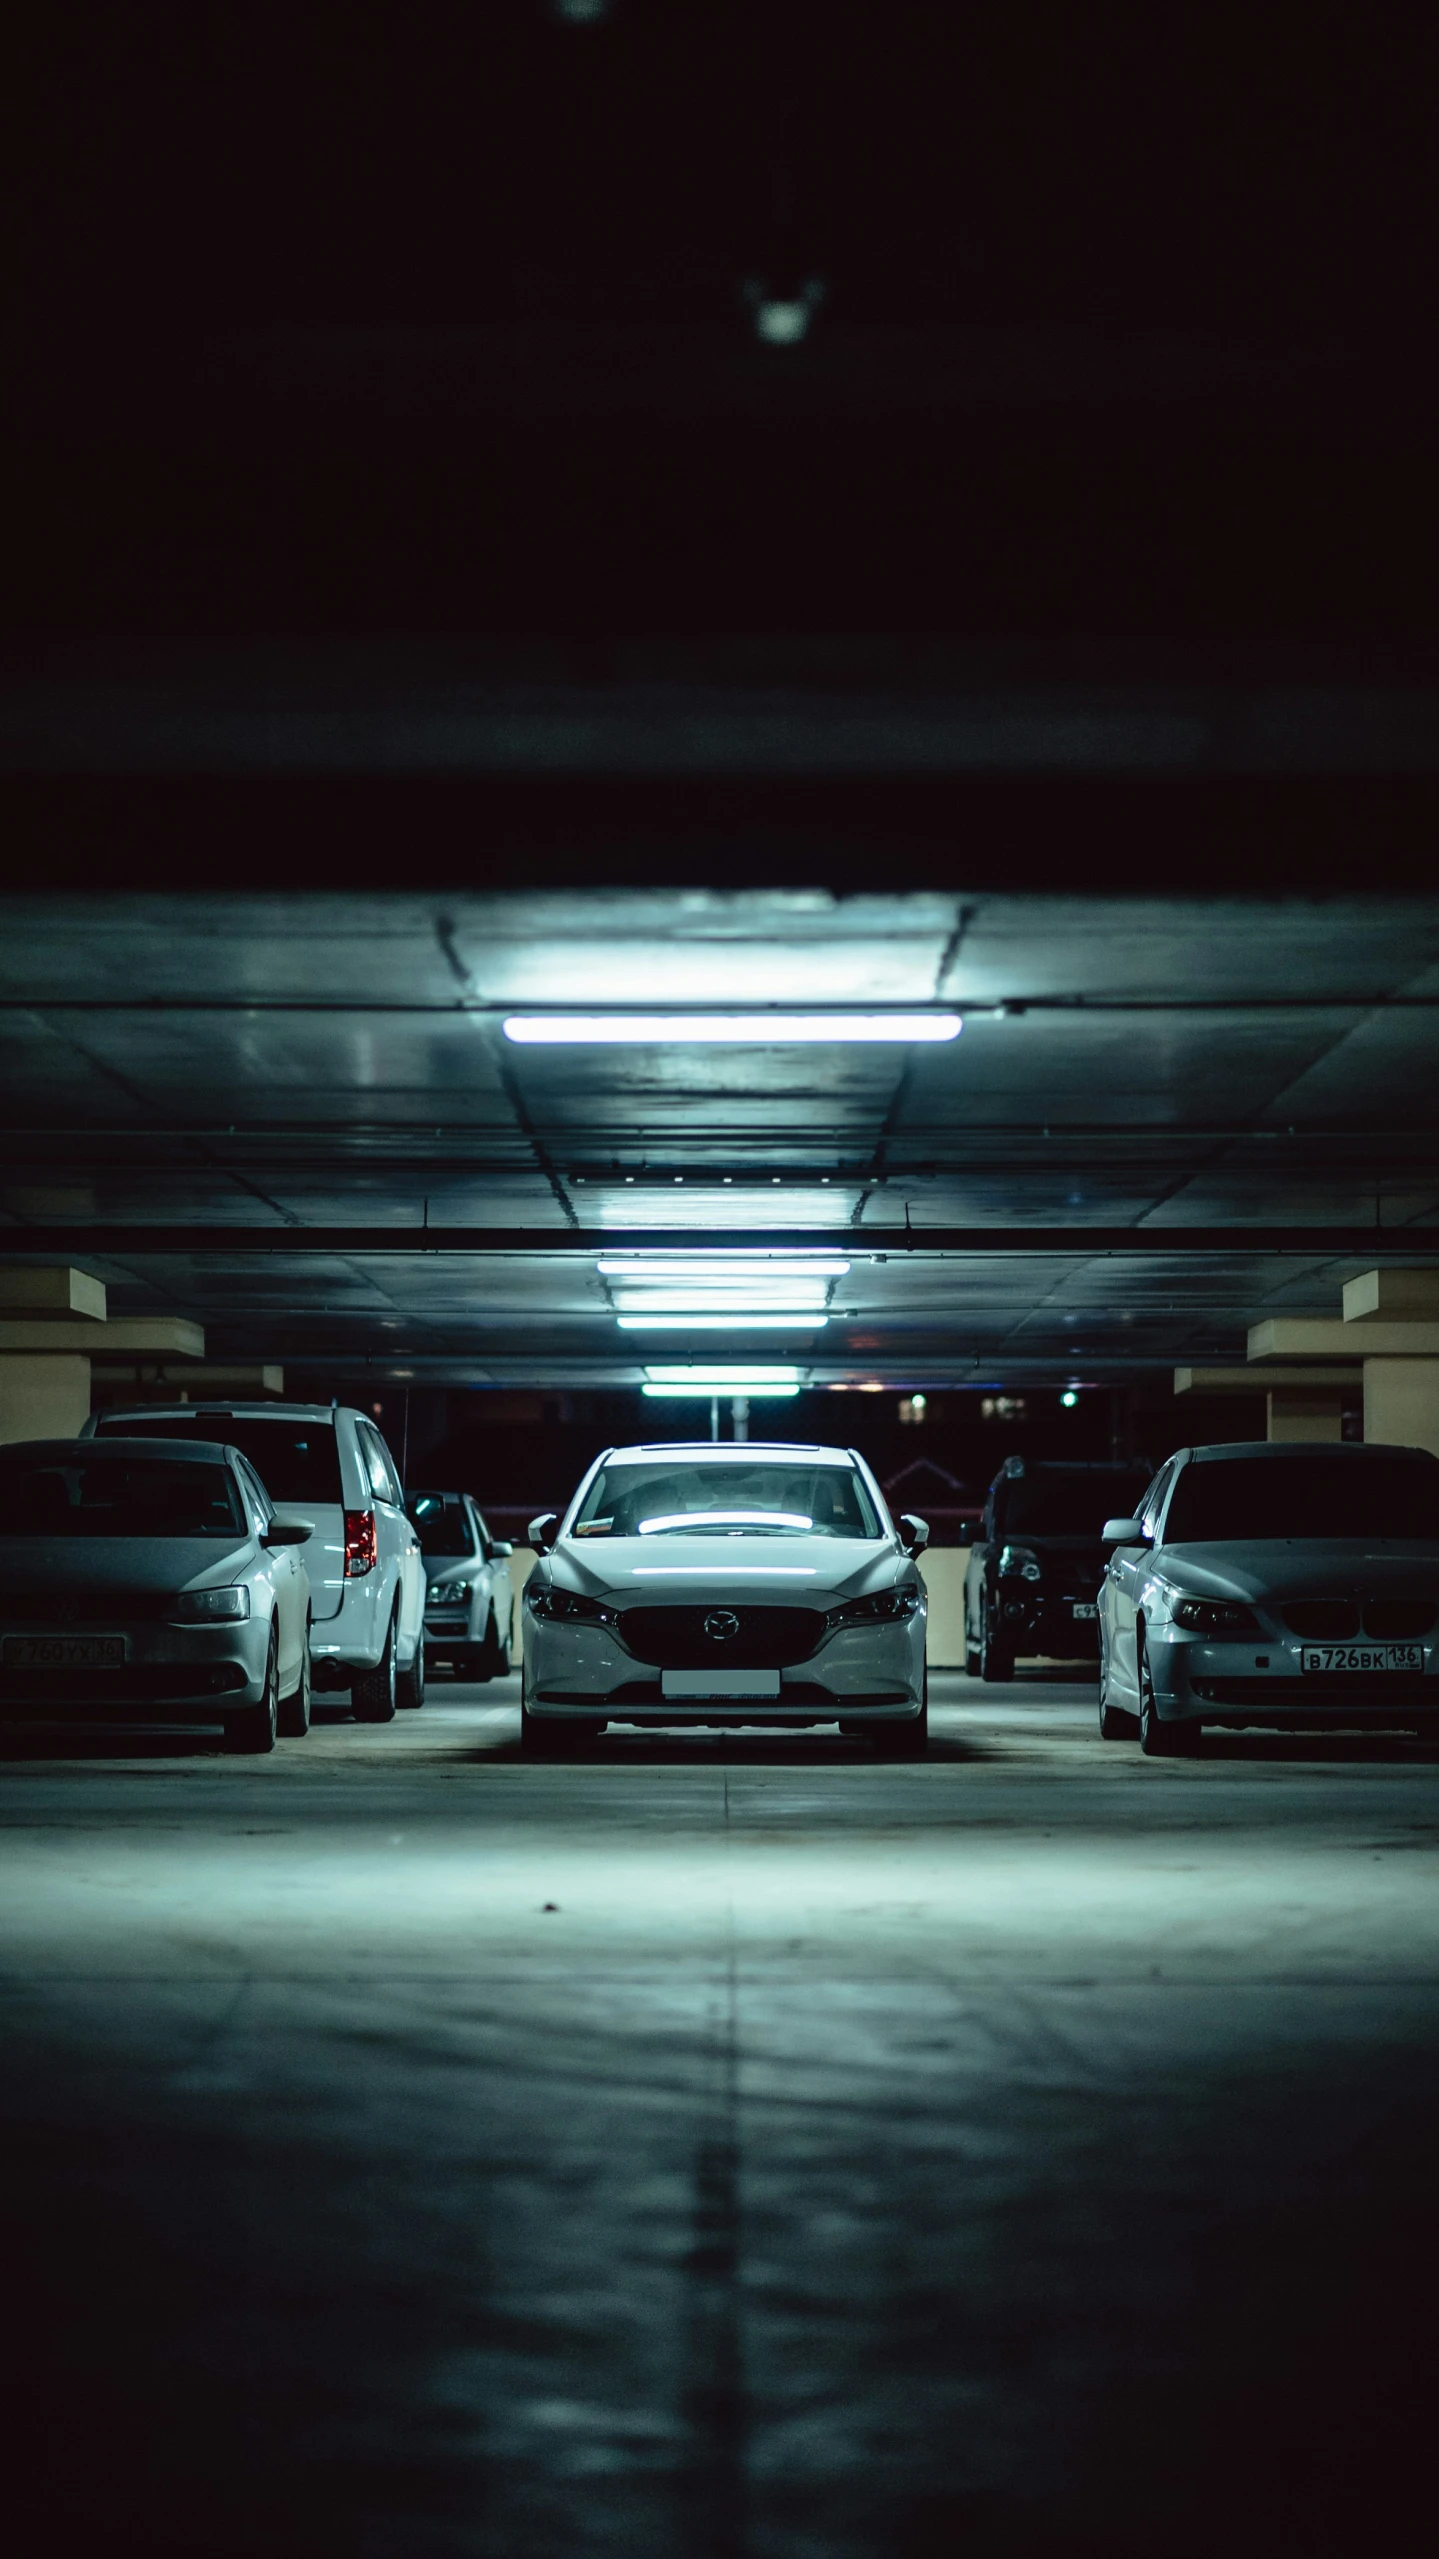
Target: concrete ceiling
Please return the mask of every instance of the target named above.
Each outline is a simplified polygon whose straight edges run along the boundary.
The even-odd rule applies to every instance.
[[[11,1254],[68,1248],[108,1283],[114,1314],[178,1310],[204,1321],[210,1353],[315,1363],[366,1358],[422,1376],[630,1379],[645,1358],[795,1357],[817,1377],[1118,1376],[1149,1365],[1242,1358],[1245,1326],[1269,1313],[1337,1313],[1340,1283],[1383,1249],[1439,1252],[1439,906],[1422,898],[1210,900],[992,894],[543,890],[475,895],[11,897],[0,958],[0,1068],[7,1096],[0,1193]],[[619,1331],[596,1239],[639,1242],[663,1228],[705,1242],[843,1238],[850,1261],[818,1334],[648,1337]],[[714,1003],[954,1005],[964,1033],[942,1047],[515,1047],[500,1027],[513,1008]],[[926,1232],[979,1229],[962,1251],[927,1248]]]

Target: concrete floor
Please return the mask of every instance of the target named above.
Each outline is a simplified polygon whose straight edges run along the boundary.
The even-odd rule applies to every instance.
[[[1439,2311],[1439,1763],[1417,1745],[1236,1741],[1153,1766],[1095,1736],[1092,1688],[1058,1675],[998,1691],[938,1678],[931,1761],[909,1768],[825,1739],[613,1740],[592,1765],[521,1765],[514,1691],[436,1687],[424,1712],[379,1731],[334,1723],[254,1764],[190,1743],[13,1732],[0,1743],[5,2385],[7,2542],[19,2559],[87,2534],[106,2552],[589,2559],[589,2554],[919,2559],[942,2553],[1354,2553],[1412,2542],[1411,2502],[1428,2511]]]

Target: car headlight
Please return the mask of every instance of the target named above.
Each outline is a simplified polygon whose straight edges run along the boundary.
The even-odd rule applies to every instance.
[[[1032,1551],[1021,1546],[1006,1544],[1001,1551],[997,1568],[1001,1577],[1018,1577],[1031,1582],[1038,1582],[1042,1577],[1042,1569],[1039,1559]]]
[[[1243,1604],[1181,1596],[1176,1602],[1171,1611],[1174,1622],[1190,1631],[1209,1636],[1243,1636],[1261,1631],[1255,1613]]]
[[[923,1604],[923,1592],[917,1585],[906,1583],[886,1592],[848,1602],[828,1612],[826,1624],[830,1628],[869,1623],[902,1621],[915,1615]]]
[[[176,1622],[203,1623],[246,1619],[250,1614],[250,1593],[243,1586],[180,1593],[171,1604],[170,1615]]]
[[[426,1605],[461,1605],[467,1601],[470,1593],[470,1584],[462,1579],[458,1579],[429,1584]]]
[[[618,1611],[584,1594],[572,1593],[549,1584],[536,1586],[533,1580],[526,1584],[525,1604],[534,1616],[543,1620],[579,1621],[609,1625],[617,1623]]]

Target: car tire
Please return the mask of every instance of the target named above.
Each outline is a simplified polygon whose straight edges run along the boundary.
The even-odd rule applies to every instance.
[[[260,1701],[229,1713],[224,1719],[224,1748],[227,1753],[239,1755],[264,1755],[273,1751],[279,1733],[279,1714],[277,1648],[272,1633],[269,1646],[263,1692]]]
[[[992,1633],[990,1605],[987,1596],[981,1603],[979,1674],[982,1681],[988,1683],[1012,1681],[1014,1673],[1014,1652]]]
[[[1141,1635],[1138,1641],[1137,1663],[1140,1706],[1138,1722],[1141,1753],[1150,1758],[1185,1756],[1191,1752],[1199,1739],[1199,1728],[1184,1722],[1166,1721],[1159,1716],[1146,1648]]]
[[[373,1670],[358,1671],[352,1676],[351,1689],[352,1711],[357,1722],[386,1723],[393,1719],[397,1710],[396,1625],[392,1616],[380,1660]]]
[[[980,1654],[978,1646],[971,1639],[967,1602],[964,1611],[964,1670],[967,1677],[978,1678],[980,1674]]]
[[[417,1638],[414,1657],[408,1670],[397,1671],[395,1686],[397,1707],[414,1710],[423,1706],[425,1698],[426,1674],[425,1636],[422,1628]]]
[[[520,1750],[523,1757],[541,1759],[555,1759],[565,1756],[568,1736],[565,1725],[537,1718],[531,1714],[522,1694],[520,1716]]]
[[[278,1705],[278,1729],[281,1736],[287,1738],[303,1738],[311,1729],[312,1703],[312,1670],[310,1644],[310,1622],[306,1620],[300,1674],[295,1688]]]
[[[871,1736],[874,1755],[883,1760],[917,1760],[926,1756],[929,1743],[927,1677],[919,1716],[909,1720],[871,1727]]]
[[[489,1616],[482,1653],[486,1666],[482,1674],[485,1679],[508,1677],[511,1667],[508,1641],[501,1638],[493,1608]]]
[[[1098,1720],[1100,1737],[1106,1741],[1134,1740],[1139,1729],[1138,1719],[1133,1713],[1108,1703],[1108,1658],[1101,1652],[1099,1678]]]

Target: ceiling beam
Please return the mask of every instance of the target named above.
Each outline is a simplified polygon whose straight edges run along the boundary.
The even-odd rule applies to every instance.
[[[1003,1226],[841,1225],[589,1226],[423,1226],[415,1224],[216,1224],[198,1223],[17,1225],[0,1230],[0,1253],[9,1259],[25,1256],[239,1255],[324,1253],[334,1255],[463,1254],[481,1257],[632,1252],[842,1251],[850,1255],[1093,1256],[1289,1255],[1342,1259],[1396,1256],[1411,1262],[1427,1255],[1439,1262],[1439,1229],[1229,1224]],[[1345,1345],[1354,1356],[1352,1332]]]

